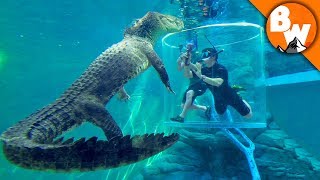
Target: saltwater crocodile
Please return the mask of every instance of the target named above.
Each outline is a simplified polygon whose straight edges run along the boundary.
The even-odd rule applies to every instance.
[[[105,106],[112,97],[123,87],[126,82],[135,77],[152,65],[159,74],[162,81],[169,91],[173,92],[170,86],[169,79],[165,67],[158,56],[153,49],[156,40],[161,36],[167,33],[181,30],[183,27],[183,22],[175,17],[154,12],[150,12],[125,31],[123,40],[104,51],[88,68],[57,100],[34,113],[7,130],[0,136],[3,143],[4,154],[9,161],[19,166],[30,169],[63,171],[78,170],[82,171],[116,167],[140,161],[162,151],[175,143],[178,139],[178,134],[172,134],[168,136],[164,136],[164,134],[148,134],[132,137],[123,135],[121,130],[105,108]],[[107,141],[99,140],[95,136],[87,140],[83,138],[76,141],[70,139],[65,141],[56,138],[63,133],[80,125],[86,121],[90,122],[99,127],[104,131]]]

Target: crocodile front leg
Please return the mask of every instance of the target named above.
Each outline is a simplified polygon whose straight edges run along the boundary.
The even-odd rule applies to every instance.
[[[128,101],[130,99],[130,95],[128,94],[124,88],[123,86],[122,89],[121,87],[117,94],[117,98],[122,101]]]
[[[168,90],[170,92],[175,94],[175,93],[172,89],[169,81],[169,77],[164,65],[160,58],[156,53],[154,50],[149,50],[146,54],[148,59],[150,63],[155,69],[158,73],[160,77],[161,80]]]

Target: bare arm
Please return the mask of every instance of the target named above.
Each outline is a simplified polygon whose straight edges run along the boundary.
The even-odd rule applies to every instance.
[[[192,69],[193,73],[194,71],[196,75],[200,78],[201,78],[200,75],[201,77],[201,72],[199,72],[195,64],[191,63],[190,62],[189,68],[191,72]]]
[[[185,53],[181,54],[177,61],[178,69],[180,72],[183,69],[184,76],[187,78],[192,78],[193,76],[192,72],[189,65],[187,65],[189,66],[185,65],[185,62],[188,57],[188,53]],[[189,56],[188,62],[190,61],[191,57]],[[191,64],[190,62],[189,64]]]
[[[204,81],[206,83],[213,86],[217,86],[218,87],[222,85],[224,81],[224,79],[220,78],[210,78],[204,75],[202,75],[201,70],[201,64],[199,63],[195,64],[190,64],[190,69],[192,69],[198,77]]]
[[[180,56],[177,61],[177,67],[178,71],[181,71],[183,69],[184,65],[183,61],[182,60],[181,56]]]
[[[202,76],[202,80],[207,83],[213,86],[217,86],[218,87],[223,84],[224,80],[221,78],[210,78],[203,75]]]
[[[193,78],[193,76],[192,71],[191,71],[189,66],[184,66],[184,76],[187,78]]]

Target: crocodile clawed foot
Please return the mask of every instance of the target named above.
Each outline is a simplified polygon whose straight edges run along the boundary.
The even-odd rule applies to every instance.
[[[126,101],[130,100],[130,96],[126,91],[123,86],[118,92],[117,98],[121,101]]]

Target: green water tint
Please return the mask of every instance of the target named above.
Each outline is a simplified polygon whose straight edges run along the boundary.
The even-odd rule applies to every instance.
[[[163,105],[160,100],[156,101],[157,98],[150,101],[153,97],[145,94],[150,84],[150,78],[154,75],[155,71],[146,71],[139,79],[139,85],[130,95],[132,100],[128,104],[130,110],[130,114],[127,122],[122,128],[124,134],[132,134],[161,133],[169,134],[173,131],[165,127],[164,123],[166,120],[165,114],[159,114],[155,117],[153,112],[157,112],[157,110]],[[109,170],[106,179],[114,179],[118,180],[123,179],[129,179],[135,176],[137,171],[139,171],[145,167],[152,166],[155,161],[160,158],[166,152],[162,152],[140,162],[119,168],[119,171]],[[165,89],[162,91],[166,92]]]
[[[0,50],[0,69],[1,71],[4,67],[7,60],[7,56],[4,52]]]
[[[114,119],[120,124],[124,134],[135,135],[149,133],[162,133],[169,134],[175,130],[171,129],[164,124],[172,116],[180,111],[180,106],[181,96],[186,87],[184,86],[188,83],[186,79],[177,81],[177,77],[184,78],[176,71],[175,62],[179,54],[178,48],[161,47],[163,55],[162,58],[170,75],[174,88],[177,93],[176,96],[169,94],[163,86],[157,76],[156,72],[151,68],[139,76],[137,85],[133,88],[125,85],[132,99],[126,104],[119,103],[118,101],[112,104],[113,109],[109,113],[113,113]],[[7,169],[0,168],[0,179],[8,179],[14,177],[24,177],[23,179],[87,179],[91,178],[104,179],[133,179],[145,168],[156,166],[157,161],[168,153],[165,151],[143,161],[133,164],[113,169],[95,171],[83,173],[79,172],[73,172],[68,174],[62,173],[42,172],[23,169],[13,165],[5,161],[0,163],[1,166]],[[224,43],[218,48],[224,48],[227,50],[221,55],[222,63],[226,60],[223,56],[229,57],[233,56],[242,57],[235,61],[233,65],[243,67],[241,66],[248,63],[243,61],[248,57],[243,54],[252,54],[257,47],[253,48],[249,45],[256,44],[255,40],[259,41],[259,36],[254,33],[242,34],[240,40],[237,34],[233,34],[233,32],[228,33],[228,39],[224,39]],[[99,137],[103,137],[103,132],[99,129],[88,128],[78,132],[78,136],[81,137],[89,131],[94,135],[98,135]],[[8,55],[4,51],[0,49],[0,73],[8,61]],[[186,40],[184,35],[181,40],[179,38],[170,38],[167,42],[178,42],[171,44],[178,45]],[[208,44],[204,47],[210,47],[206,40],[202,40],[203,38],[200,29],[196,29],[199,33],[199,44],[202,45]],[[122,112],[118,113],[127,117],[125,122],[115,113],[117,109]],[[198,115],[190,113],[189,120],[199,120]],[[239,90],[243,87],[250,93],[252,89],[247,89],[248,86],[239,83]],[[152,94],[145,93],[155,86],[160,88],[153,88],[156,94]],[[246,52],[242,53],[238,52],[243,49],[251,49],[251,53]],[[219,34],[217,33],[211,36],[205,30],[204,34],[208,34],[209,38],[213,38]],[[216,31],[222,33],[228,30],[225,26],[222,32],[221,27]],[[124,111],[126,105],[127,107],[127,112]],[[212,41],[216,44],[216,38]],[[243,43],[243,41],[254,43]],[[243,46],[238,46],[241,42]],[[1,156],[4,154],[0,151]],[[8,175],[3,176],[4,173]],[[232,56],[230,52],[233,52]],[[107,109],[111,109],[109,106]]]
[[[124,134],[136,135],[148,133],[162,133],[169,134],[175,130],[166,126],[165,123],[172,116],[180,111],[180,107],[181,97],[186,87],[184,86],[189,82],[183,78],[181,73],[177,72],[175,65],[175,61],[179,54],[178,48],[169,48],[163,45],[162,54],[162,58],[170,75],[170,78],[173,83],[174,89],[178,94],[175,96],[169,94],[163,86],[157,76],[155,70],[151,68],[139,76],[135,81],[137,82],[134,87],[130,86],[131,81],[125,86],[131,98],[130,102],[124,103],[115,100],[107,108],[121,127]],[[22,174],[27,174],[27,177],[37,176],[40,179],[50,179],[54,178],[59,179],[83,179],[88,178],[93,174],[97,177],[103,177],[103,179],[132,179],[142,172],[144,168],[157,167],[157,163],[161,162],[161,158],[168,153],[165,151],[143,161],[133,164],[113,169],[104,170],[84,173],[78,172],[68,174],[60,173],[53,173],[25,170],[12,165],[3,164],[10,169],[8,177],[15,176]],[[250,53],[246,51],[242,53],[241,50],[245,49],[249,50],[249,45],[256,43],[254,42],[249,44],[243,43],[239,48],[238,44],[233,45],[237,37],[232,36],[232,42],[223,41],[232,45],[225,45],[219,48],[227,50],[221,54],[221,61],[224,65],[229,58],[236,55],[237,59],[232,65],[238,67],[247,67],[247,62],[255,60],[253,57],[258,57],[259,53],[255,54],[252,49]],[[87,128],[77,134],[81,137],[89,132],[93,134],[103,138],[103,132],[97,129]],[[244,83],[239,83],[239,81],[234,81],[238,89],[247,90],[242,92],[252,92],[252,88]],[[255,40],[259,41],[259,38],[255,38],[256,34],[252,37],[250,33],[248,37],[243,37],[246,43]],[[184,42],[184,36],[180,41],[179,37],[170,38],[167,42]],[[197,114],[191,113],[188,119],[202,121]],[[208,47],[207,42],[200,35],[199,44]],[[6,55],[0,50],[1,63],[6,61]],[[246,72],[244,78],[238,78],[245,81],[248,77]],[[241,70],[238,74],[243,75]],[[206,33],[211,38],[210,33]],[[253,56],[246,57],[251,54]],[[225,31],[229,29],[224,28]],[[249,86],[251,81],[248,82]]]

